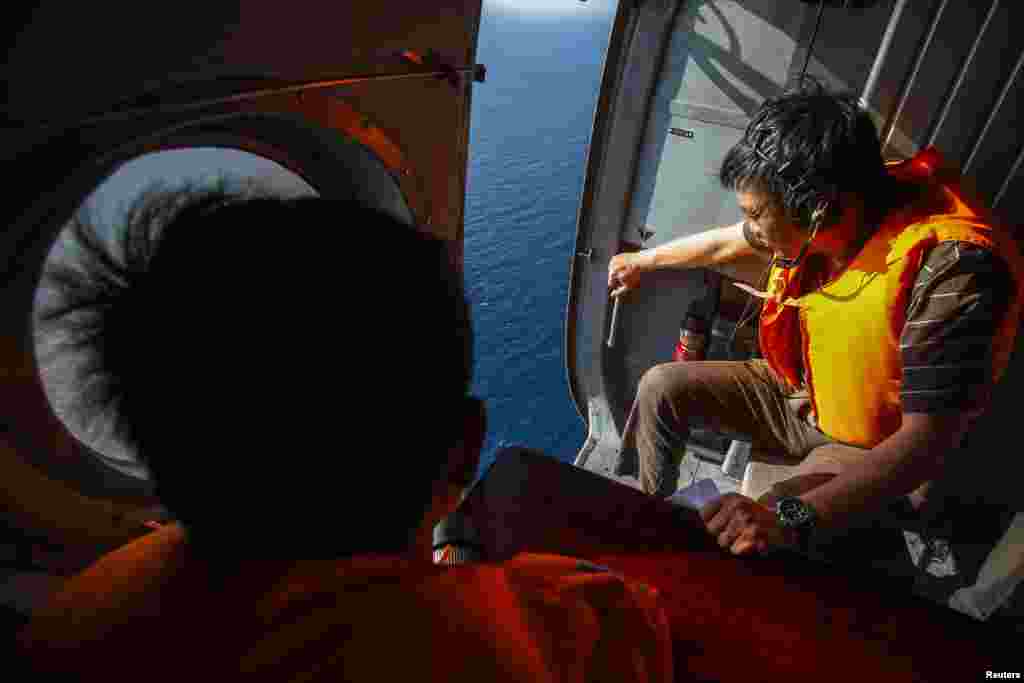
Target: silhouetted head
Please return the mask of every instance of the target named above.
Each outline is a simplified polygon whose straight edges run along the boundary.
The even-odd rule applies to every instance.
[[[403,550],[433,503],[440,484],[465,485],[474,480],[482,434],[482,406],[468,395],[472,364],[472,330],[460,276],[451,265],[444,243],[356,202],[318,199],[242,199],[214,191],[147,192],[112,248],[79,221],[75,235],[84,248],[81,269],[61,268],[51,274],[65,298],[43,321],[68,327],[73,347],[87,358],[81,378],[83,407],[91,414],[109,412],[117,433],[151,470],[161,500],[185,526],[198,546],[235,555],[317,557]]]

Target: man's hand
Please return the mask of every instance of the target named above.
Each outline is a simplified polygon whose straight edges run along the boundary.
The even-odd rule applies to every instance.
[[[644,270],[644,260],[648,258],[643,251],[635,253],[623,253],[615,255],[611,260],[609,264],[608,284],[612,297],[616,297],[639,286],[641,275]]]
[[[717,538],[718,544],[736,555],[744,555],[754,553],[763,553],[775,548],[796,546],[795,534],[790,530],[783,529],[779,524],[774,510],[748,497],[735,493],[729,493],[706,505],[700,513],[708,531]]]

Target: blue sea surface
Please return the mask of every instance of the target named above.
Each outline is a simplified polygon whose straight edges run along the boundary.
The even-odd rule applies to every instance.
[[[586,426],[570,397],[564,349],[570,268],[574,253],[577,217],[596,102],[613,15],[611,7],[581,7],[580,11],[557,13],[513,12],[496,3],[485,3],[479,38],[477,62],[487,65],[487,81],[475,84],[473,92],[465,235],[465,279],[474,319],[475,349],[474,393],[485,400],[490,422],[480,470],[487,469],[499,447],[515,444],[538,449],[564,462],[572,462],[584,442]]]

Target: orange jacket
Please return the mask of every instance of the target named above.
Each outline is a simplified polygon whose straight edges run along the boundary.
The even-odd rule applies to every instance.
[[[108,555],[68,583],[32,621],[18,640],[36,674],[68,674],[71,680],[169,680],[377,681],[406,680],[469,681],[668,681],[672,679],[671,641],[667,619],[656,590],[563,556],[522,554],[503,564],[486,563],[448,568],[391,556],[363,556],[335,561],[300,561],[288,565],[252,564],[236,575],[218,579],[202,561],[189,554],[182,528],[171,524]]]
[[[908,161],[888,166],[892,176],[925,183],[928,196],[910,207],[889,214],[856,257],[839,276],[814,291],[800,282],[807,262],[789,270],[773,267],[769,277],[769,296],[762,310],[760,329],[761,351],[771,367],[794,387],[801,385],[801,371],[808,386],[819,428],[833,439],[864,448],[873,447],[897,431],[902,421],[900,396],[902,369],[899,342],[916,277],[931,247],[944,240],[967,241],[991,250],[1006,263],[1017,286],[994,340],[993,379],[997,381],[1007,367],[1014,344],[1024,287],[1024,263],[1013,239],[990,226],[981,212],[967,205],[956,182],[939,183],[930,176],[942,162],[932,147]]]

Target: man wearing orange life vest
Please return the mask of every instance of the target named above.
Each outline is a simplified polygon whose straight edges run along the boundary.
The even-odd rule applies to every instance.
[[[692,422],[751,436],[755,447],[780,453],[786,464],[798,465],[793,476],[756,501],[738,494],[727,494],[701,512],[708,531],[735,555],[763,551],[778,546],[807,546],[812,530],[835,535],[896,503],[921,505],[930,483],[942,474],[944,455],[959,444],[973,418],[984,411],[992,388],[1009,363],[1021,307],[1024,264],[1012,240],[995,228],[980,207],[969,205],[954,178],[940,177],[941,157],[931,148],[902,163],[883,164],[876,127],[852,96],[831,95],[814,83],[766,103],[754,115],[741,141],[726,155],[719,172],[722,185],[735,191],[746,220],[636,253],[615,255],[608,268],[613,297],[637,287],[644,272],[659,268],[712,267],[727,263],[759,261],[767,271],[758,331],[762,358],[744,362],[677,362],[652,367],[639,383],[637,437],[642,488],[651,494],[670,495],[679,475],[679,458]]]

